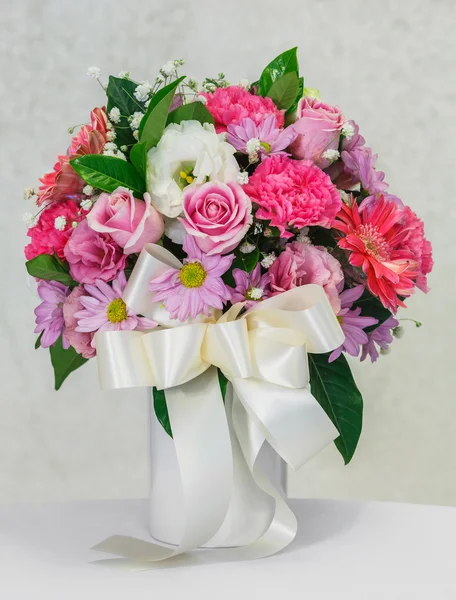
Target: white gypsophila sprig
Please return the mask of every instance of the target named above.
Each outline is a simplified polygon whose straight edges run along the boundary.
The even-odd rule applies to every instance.
[[[29,187],[24,188],[23,194],[24,200],[28,200],[35,196],[36,194],[36,193],[33,187],[29,186]]]
[[[113,141],[116,139],[117,135],[115,131],[113,130],[108,130],[106,134],[106,139],[109,141]]]
[[[71,225],[74,230],[78,225],[78,222],[76,221],[72,221]]]
[[[95,66],[88,67],[87,74],[90,78],[97,79],[99,78],[101,74],[101,70],[100,68]]]
[[[239,249],[241,253],[245,254],[249,254],[255,250],[256,246],[253,244],[248,242],[244,242],[240,247]]]
[[[277,257],[274,252],[267,254],[262,255],[265,257],[261,260],[261,266],[263,266],[263,268],[268,269],[273,265]]]
[[[247,90],[249,89],[250,85],[250,83],[248,79],[241,79],[239,82],[239,86],[244,89]]]
[[[62,231],[65,229],[67,222],[65,216],[59,216],[55,218],[54,223],[54,228],[57,230]]]
[[[237,176],[237,183],[241,184],[239,185],[244,185],[248,183],[249,177],[248,172],[246,171],[241,171]]]
[[[104,150],[113,151],[117,150],[117,145],[113,142],[106,142],[104,146]]]
[[[202,103],[204,105],[208,104],[206,103],[208,102],[206,97],[200,94],[199,94],[195,97],[195,101]]]
[[[22,219],[26,226],[30,228],[36,225],[37,221],[38,220],[36,216],[30,212],[26,212],[23,216]]]
[[[83,194],[84,194],[87,196],[92,196],[94,193],[94,189],[91,185],[87,184],[82,190]]]
[[[152,89],[152,85],[146,80],[140,83],[136,88],[134,92],[134,95],[136,99],[140,102],[145,102],[149,99],[149,95]]]
[[[334,149],[328,149],[322,154],[322,158],[326,159],[327,160],[331,163],[335,162],[340,156],[340,154],[338,150]]]
[[[176,66],[174,61],[169,61],[163,65],[160,69],[160,73],[165,77],[168,77],[173,74],[176,70]]]
[[[133,131],[139,128],[140,123],[144,115],[144,113],[139,111],[134,113],[129,117],[130,127]]]
[[[111,122],[116,124],[119,123],[121,116],[120,110],[118,107],[114,106],[110,111],[108,116]]]
[[[300,243],[311,244],[311,241],[308,235],[309,231],[309,227],[303,227],[299,232],[296,238],[296,241]]]
[[[82,200],[80,204],[80,206],[83,210],[88,211],[91,209],[94,203],[94,200],[91,198],[87,198],[83,200]]]
[[[346,192],[343,190],[338,190],[341,199],[344,204],[349,205],[351,201],[350,199],[350,195]]]
[[[354,133],[354,128],[352,124],[350,122],[346,121],[343,126],[341,131],[344,136],[347,140],[349,140],[353,137]]]
[[[248,154],[249,160],[250,163],[254,163],[258,161],[259,157],[258,153],[261,147],[261,143],[259,139],[257,138],[252,138],[246,142],[246,150]]]
[[[118,75],[119,78],[129,79],[130,77],[130,71],[120,71]]]
[[[261,299],[262,298],[264,294],[264,290],[261,288],[255,287],[251,287],[248,291],[248,297],[252,300],[256,301]]]

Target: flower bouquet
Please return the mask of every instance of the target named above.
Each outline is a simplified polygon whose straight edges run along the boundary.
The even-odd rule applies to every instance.
[[[253,83],[228,84],[223,73],[199,83],[178,74],[184,61],[167,62],[153,83],[136,81],[126,72],[101,84],[99,68],[91,67],[88,74],[99,81],[107,97],[106,107],[95,108],[48,174],[44,175],[36,195],[37,214],[28,214],[27,272],[36,279],[41,302],[36,309],[37,347],[49,348],[57,390],[71,372],[96,355],[103,389],[143,386],[153,391],[151,530],[156,538],[177,545],[171,550],[148,543],[148,552],[119,536],[108,539],[99,549],[150,563],[206,544],[225,547],[245,558],[264,556],[285,547],[293,538],[297,527],[274,475],[262,463],[262,452],[278,456],[296,469],[333,439],[346,464],[352,459],[362,428],[362,400],[344,355],[376,361],[402,329],[395,314],[417,287],[427,293],[426,277],[433,267],[431,246],[424,236],[423,222],[396,196],[389,193],[384,173],[375,169],[377,157],[365,143],[355,122],[321,99],[317,90],[304,87],[295,47],[274,59]],[[30,187],[25,197],[36,196]]]

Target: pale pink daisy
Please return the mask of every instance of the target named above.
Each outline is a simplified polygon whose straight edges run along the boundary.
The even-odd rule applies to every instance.
[[[96,280],[95,285],[89,284],[83,285],[87,295],[79,297],[79,301],[84,308],[74,314],[78,324],[74,331],[86,333],[101,331],[138,330],[143,331],[156,327],[157,323],[147,318],[136,315],[125,303],[122,297],[127,282],[124,271],[120,271],[112,282],[112,286],[100,279]]]
[[[270,277],[268,273],[261,275],[261,267],[259,262],[250,274],[245,271],[237,268],[233,269],[232,273],[236,284],[235,288],[230,287],[231,299],[231,303],[242,302],[246,301],[246,308],[249,308],[270,295],[269,287]]]
[[[55,281],[40,280],[37,289],[38,294],[42,301],[35,309],[36,323],[35,333],[41,333],[40,343],[43,348],[47,348],[54,344],[62,334],[62,344],[65,349],[69,348],[69,342],[65,334],[65,324],[63,314],[63,305],[70,292],[70,288],[59,282]]]
[[[187,235],[184,241],[183,248],[187,255],[183,265],[180,269],[170,268],[163,274],[150,282],[149,289],[155,293],[154,301],[163,303],[171,318],[184,321],[189,317],[194,318],[203,313],[209,317],[209,308],[221,309],[231,296],[230,292],[221,277],[230,267],[234,258],[233,254],[223,256],[217,255],[209,256],[201,251],[195,241],[194,237]]]
[[[249,117],[245,118],[238,124],[233,123],[228,126],[227,131],[226,140],[240,152],[249,154],[248,146],[248,142],[254,140],[258,142],[259,146],[257,152],[261,159],[268,155],[283,154],[287,154],[284,150],[295,140],[298,134],[290,127],[283,129],[277,128],[277,118],[273,115],[269,115],[257,125],[254,120]]]

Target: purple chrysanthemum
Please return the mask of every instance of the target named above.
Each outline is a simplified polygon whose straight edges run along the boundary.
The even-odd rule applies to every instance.
[[[353,303],[360,298],[366,288],[361,284],[340,293],[341,309],[338,314],[338,319],[345,335],[345,339],[343,344],[332,352],[329,358],[329,362],[332,362],[338,358],[343,351],[355,357],[359,356],[360,347],[364,344],[368,344],[368,335],[364,330],[364,328],[377,324],[378,320],[372,317],[364,316],[360,316],[361,310],[360,306],[352,309]]]
[[[346,171],[348,171],[355,180],[360,182],[363,189],[368,191],[370,195],[376,195],[383,192],[388,188],[388,184],[384,181],[385,173],[375,170],[375,166],[377,159],[377,154],[373,155],[371,149],[365,145],[361,147],[357,147],[350,151],[342,150],[341,157]]]
[[[127,282],[124,271],[120,271],[112,282],[112,286],[101,280],[97,280],[95,285],[87,284],[83,287],[88,295],[81,296],[79,301],[84,308],[74,314],[78,322],[75,331],[87,333],[102,331],[137,330],[146,330],[156,327],[157,323],[144,317],[137,316],[125,303],[122,298],[123,293]]]
[[[40,344],[44,349],[54,344],[62,334],[62,344],[65,349],[69,348],[69,343],[65,335],[65,324],[63,314],[63,304],[70,292],[69,288],[63,284],[55,281],[49,281],[41,280],[38,285],[37,292],[43,302],[35,308],[36,324],[35,333],[42,333]]]
[[[242,302],[247,301],[246,308],[249,308],[269,296],[269,289],[270,277],[268,273],[261,275],[261,267],[258,263],[250,274],[245,271],[237,268],[233,269],[232,273],[236,284],[235,288],[229,287],[231,295],[231,303]]]
[[[286,154],[284,151],[296,138],[298,134],[291,128],[281,129],[277,127],[277,120],[275,115],[270,115],[257,125],[250,117],[245,118],[238,124],[230,124],[227,129],[226,140],[240,152],[248,154],[256,153],[262,158],[268,155],[281,154]],[[257,144],[253,152],[248,142]]]
[[[368,335],[368,340],[363,346],[362,350],[361,361],[364,361],[369,354],[372,362],[375,362],[379,356],[379,352],[376,345],[383,351],[387,351],[390,343],[392,343],[393,339],[392,329],[393,329],[399,325],[399,321],[392,316],[391,316]]]
[[[209,317],[209,308],[222,309],[224,304],[230,299],[230,292],[221,277],[230,267],[234,258],[233,254],[223,256],[219,255],[213,255],[209,256],[201,251],[197,245],[194,237],[187,235],[184,241],[183,248],[187,255],[183,265],[180,269],[172,268],[150,282],[149,289],[155,293],[154,301],[163,303],[171,318],[184,321],[189,317],[194,318],[203,313]]]

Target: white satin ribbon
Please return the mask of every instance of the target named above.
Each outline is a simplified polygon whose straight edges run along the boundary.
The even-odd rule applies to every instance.
[[[97,333],[96,340],[100,379],[103,389],[150,386],[166,390],[166,398],[184,493],[185,530],[179,547],[171,550],[159,545],[123,536],[112,536],[94,548],[123,558],[119,564],[138,569],[151,568],[167,559],[166,567],[183,563],[177,557],[208,542],[222,526],[230,503],[232,484],[232,453],[241,451],[256,484],[275,499],[276,505],[271,525],[259,539],[246,546],[215,551],[212,560],[245,560],[270,555],[284,548],[294,539],[297,529],[296,520],[283,495],[258,466],[258,456],[265,439],[291,467],[296,469],[338,436],[337,430],[310,392],[307,352],[328,352],[342,344],[344,336],[322,288],[315,285],[303,286],[264,301],[239,317],[243,304],[234,305],[226,314],[215,313],[201,322],[174,322],[148,291],[148,282],[171,266],[179,266],[177,259],[161,247],[150,244],[143,249],[124,294],[124,301],[135,310],[159,322],[161,327],[146,333],[126,331]],[[227,399],[238,444],[232,445],[215,367],[219,367],[230,380]],[[199,562],[199,553],[193,554],[184,561]]]

